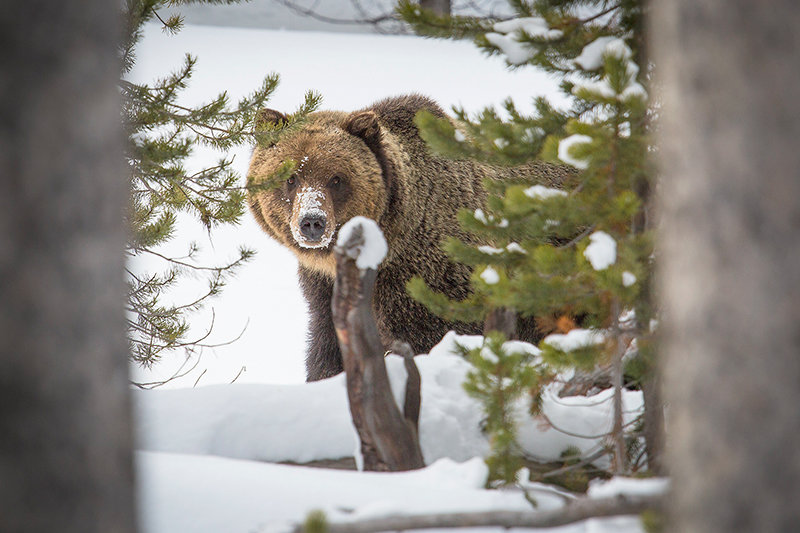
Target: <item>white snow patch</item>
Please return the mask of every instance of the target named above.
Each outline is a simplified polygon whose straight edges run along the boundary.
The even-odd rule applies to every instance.
[[[577,94],[581,89],[605,98],[615,98],[620,101],[625,101],[632,98],[647,99],[647,93],[644,87],[636,81],[639,70],[638,66],[632,59],[632,51],[622,39],[613,38],[610,40],[601,42],[602,46],[602,51],[599,44],[596,48],[590,50],[587,56],[587,64],[596,68],[585,70],[594,70],[601,65],[603,56],[614,56],[625,62],[628,83],[617,92],[611,85],[607,75],[600,80],[586,80],[576,83],[573,88],[573,94]],[[585,50],[605,38],[599,38],[583,50]]]
[[[634,81],[628,84],[625,88],[620,95],[620,99],[624,101],[633,98],[645,100],[648,95],[646,89],[639,83]]]
[[[565,191],[540,185],[535,185],[526,189],[523,193],[527,196],[534,199],[546,199],[558,196],[565,196],[567,195]]]
[[[501,249],[486,245],[478,246],[478,250],[483,253],[493,255],[499,254],[503,252],[503,250]]]
[[[271,462],[288,461],[302,463],[323,458],[351,457],[357,440],[350,418],[343,374],[326,380],[300,385],[215,385],[191,389],[132,391],[137,423],[138,448],[155,451],[211,455]],[[324,435],[325,438],[302,438],[303,435]]]
[[[572,330],[565,334],[551,334],[545,337],[543,343],[547,344],[560,351],[567,352],[589,347],[605,342],[605,334],[599,330],[591,329],[582,329],[578,328]]]
[[[624,271],[622,274],[622,280],[623,286],[628,287],[632,286],[637,280],[636,276],[632,273],[628,271]]]
[[[527,254],[526,250],[516,242],[511,242],[506,246],[506,250],[510,252],[514,252],[523,254]]]
[[[587,494],[591,498],[595,499],[604,498],[609,498],[621,495],[656,496],[666,494],[669,488],[670,482],[668,478],[655,478],[641,479],[621,477],[615,477],[608,480],[602,480],[596,479],[591,481]]]
[[[311,509],[321,509],[332,522],[398,514],[402,515],[502,510],[522,511],[531,509],[520,490],[501,491],[483,489],[488,469],[480,458],[475,458],[459,464],[445,458],[421,470],[393,473],[356,472],[251,462],[222,458],[139,451],[135,456],[138,485],[139,515],[142,531],[153,533],[189,532],[198,533],[215,533],[223,531],[272,533],[290,531],[293,524],[301,523]],[[534,493],[540,510],[552,510],[564,506],[564,498],[546,485],[529,483],[526,488]],[[587,533],[583,525],[555,529],[553,533]],[[475,532],[488,533],[496,528],[483,528]]]
[[[596,39],[584,47],[578,57],[574,58],[574,63],[584,70],[591,71],[599,69],[603,64],[603,55],[608,45],[613,42],[621,39],[611,36],[604,36]]]
[[[336,245],[343,246],[346,241],[350,239],[352,232],[358,227],[362,228],[363,236],[363,243],[357,246],[353,252],[357,252],[356,260],[356,264],[358,268],[363,270],[369,268],[376,269],[380,263],[385,257],[388,251],[388,246],[381,230],[376,222],[368,218],[361,216],[356,216],[351,219],[341,227]]]
[[[498,33],[491,32],[485,34],[486,39],[492,44],[501,49],[510,64],[515,65],[520,65],[526,63],[536,53],[525,43],[521,43],[513,36],[509,36]]]
[[[479,208],[474,211],[474,218],[485,225],[493,224],[497,221],[492,215],[488,215],[481,209]],[[508,227],[509,223],[507,219],[504,218],[497,222],[497,226],[501,228]]]
[[[491,285],[499,282],[499,276],[496,270],[492,266],[487,266],[483,271],[480,276],[482,280],[486,283]]]
[[[459,142],[463,142],[467,139],[466,138],[465,134],[460,130],[456,129],[454,135],[455,140]]]
[[[498,22],[493,25],[493,29],[497,32],[505,34],[523,31],[532,37],[549,39],[557,39],[563,36],[563,32],[560,30],[550,29],[546,20],[540,17],[524,17]]]
[[[585,159],[579,159],[571,155],[570,151],[573,146],[581,144],[587,144],[592,142],[592,138],[589,135],[575,134],[562,139],[559,143],[558,154],[559,159],[579,169],[584,169],[588,168],[588,161]]]
[[[507,139],[502,138],[498,138],[496,139],[495,139],[494,143],[499,149],[503,149],[508,146],[509,143]]]
[[[590,243],[584,251],[584,255],[591,264],[594,269],[598,271],[604,270],[616,262],[616,252],[617,244],[613,237],[603,231],[596,231],[590,235]]]
[[[607,77],[605,77],[600,80],[586,80],[575,84],[573,88],[573,94],[577,94],[579,90],[585,90],[593,94],[598,95],[604,98],[613,98],[618,95],[611,86]]]
[[[492,44],[501,49],[506,56],[508,62],[513,65],[520,65],[528,61],[535,54],[535,50],[528,44],[519,41],[523,31],[534,38],[555,39],[559,38],[564,34],[559,30],[550,29],[544,19],[537,17],[524,17],[495,23],[493,29],[499,33],[490,32],[485,35],[486,39]]]

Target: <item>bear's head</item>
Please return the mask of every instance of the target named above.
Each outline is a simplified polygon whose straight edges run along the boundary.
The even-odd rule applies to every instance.
[[[284,135],[274,144],[255,148],[247,177],[251,184],[259,184],[271,179],[288,161],[294,165],[293,173],[279,184],[267,189],[255,188],[249,195],[249,205],[255,218],[266,232],[294,252],[303,266],[330,276],[335,276],[335,263],[332,250],[339,228],[352,217],[360,215],[380,222],[389,200],[392,169],[384,151],[381,129],[376,115],[369,110],[347,114],[339,112],[320,112],[312,114],[298,130]],[[278,123],[288,121],[286,116],[274,110],[261,110],[258,120]]]

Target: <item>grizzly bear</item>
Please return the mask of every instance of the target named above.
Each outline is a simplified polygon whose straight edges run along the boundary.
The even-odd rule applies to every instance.
[[[441,247],[444,238],[453,236],[470,243],[475,240],[461,229],[456,217],[459,210],[484,208],[487,196],[483,180],[523,177],[551,186],[563,181],[565,168],[541,162],[516,168],[495,167],[469,160],[449,160],[433,154],[420,136],[413,119],[421,109],[441,118],[447,116],[436,103],[420,95],[409,95],[382,100],[363,110],[352,112],[323,111],[310,114],[303,126],[269,146],[258,146],[253,153],[248,176],[252,184],[269,179],[287,159],[296,162],[293,174],[277,188],[253,191],[248,198],[250,209],[265,232],[296,253],[299,263],[299,281],[310,312],[309,341],[306,362],[308,382],[325,378],[342,372],[342,362],[332,318],[331,301],[336,268],[332,250],[340,226],[358,214],[376,220],[384,234],[390,250],[378,269],[373,306],[380,336],[386,347],[396,340],[407,341],[416,353],[427,353],[450,329],[467,334],[481,333],[482,325],[447,322],[407,295],[406,284],[413,276],[420,276],[432,289],[461,300],[470,293],[470,267],[451,261]],[[532,320],[520,322],[519,338],[536,342],[538,336]],[[275,110],[262,110],[261,120],[280,122],[287,118]]]

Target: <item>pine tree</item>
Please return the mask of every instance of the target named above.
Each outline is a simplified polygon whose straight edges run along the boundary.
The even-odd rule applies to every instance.
[[[524,380],[525,372],[500,364],[488,365],[473,354],[471,359],[476,366],[466,388],[485,403],[495,454],[505,454],[513,434],[504,411],[497,411],[497,402],[508,404],[521,384],[531,389],[535,413],[546,378],[568,369],[589,370],[601,365],[610,369],[614,388],[615,425],[607,441],[615,473],[631,472],[629,453],[636,435],[622,424],[623,369],[640,382],[654,383],[650,291],[654,255],[648,202],[653,176],[648,154],[651,149],[646,49],[642,46],[643,9],[641,1],[515,0],[508,2],[516,17],[504,20],[440,16],[406,0],[397,7],[402,17],[421,35],[450,38],[472,38],[486,53],[503,55],[510,67],[535,66],[561,78],[561,89],[573,99],[571,109],[557,110],[541,97],[535,99],[535,113],[525,116],[510,99],[504,103],[507,120],[491,108],[472,118],[462,109],[455,108],[457,124],[421,113],[416,119],[422,136],[436,152],[455,158],[472,158],[497,164],[520,164],[535,158],[570,164],[577,172],[561,190],[530,183],[486,183],[490,193],[487,209],[459,214],[463,227],[493,245],[477,247],[451,239],[444,246],[453,259],[474,267],[473,294],[463,301],[451,301],[416,279],[409,284],[409,292],[436,312],[459,320],[478,321],[502,309],[539,318],[540,328],[554,332],[542,341],[540,358],[528,362],[539,379]],[[484,348],[494,351],[497,361],[508,359],[497,336],[490,335]],[[473,382],[502,382],[491,401]],[[502,468],[491,473],[495,478],[509,480],[511,475]]]
[[[200,2],[196,0],[127,0],[124,9],[126,31],[120,52],[123,62],[123,78],[120,82],[123,99],[123,121],[127,137],[126,159],[130,173],[130,202],[126,218],[131,231],[126,250],[130,257],[145,255],[158,257],[168,265],[165,271],[143,274],[128,269],[128,328],[131,358],[138,363],[152,365],[166,351],[182,348],[193,349],[203,339],[188,339],[188,314],[200,308],[208,298],[218,294],[231,274],[254,254],[252,250],[241,248],[237,258],[221,264],[202,265],[195,260],[200,249],[193,243],[187,243],[185,257],[166,256],[157,248],[176,237],[178,215],[195,217],[209,233],[222,224],[237,224],[243,215],[246,188],[232,167],[233,159],[223,154],[230,148],[280,133],[280,129],[270,126],[256,125],[259,111],[277,87],[279,79],[275,74],[269,75],[257,89],[234,104],[226,92],[201,105],[191,107],[180,104],[181,91],[186,88],[197,64],[197,58],[187,54],[183,65],[175,72],[150,84],[136,84],[124,79],[135,63],[135,46],[141,38],[144,23],[159,20],[164,30],[173,33],[178,32],[184,23],[179,15],[161,16],[162,9],[176,5]],[[189,302],[167,303],[165,294],[188,273],[205,275],[208,283],[207,290]],[[190,169],[186,162],[194,148],[208,145],[223,153],[217,164],[208,168]],[[308,92],[304,103],[282,128],[298,122],[319,104],[319,96]],[[239,0],[200,0],[204,3],[235,3]]]

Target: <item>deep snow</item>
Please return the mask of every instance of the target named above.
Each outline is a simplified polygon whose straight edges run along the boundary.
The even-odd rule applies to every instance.
[[[480,407],[461,387],[470,365],[460,356],[457,344],[470,349],[481,345],[481,336],[458,336],[451,332],[427,355],[415,357],[422,379],[422,400],[419,429],[422,450],[428,469],[402,474],[359,473],[260,463],[255,461],[302,462],[352,456],[358,442],[350,420],[343,374],[309,385],[223,385],[176,390],[134,392],[139,431],[137,463],[140,487],[140,513],[145,531],[152,533],[180,531],[284,531],[286,523],[302,521],[308,511],[322,507],[333,521],[391,514],[505,509],[518,510],[531,508],[519,490],[491,491],[483,489],[488,471],[481,457],[486,455],[490,445],[480,429],[482,415]],[[585,456],[595,452],[612,425],[611,390],[589,397],[558,398],[555,384],[544,393],[543,411],[548,419],[531,419],[523,402],[516,404],[520,443],[529,455],[543,461],[555,461],[568,446],[577,447]],[[637,519],[629,517],[591,521],[554,530],[561,532],[610,532],[631,533],[640,531]],[[401,357],[388,356],[387,365],[394,398],[400,405],[406,374]],[[556,488],[526,481],[542,511],[564,503]],[[591,496],[604,497],[615,491],[637,492],[659,489],[628,480],[619,480],[603,491],[594,486]],[[642,407],[641,393],[624,390],[625,423],[629,423]],[[537,354],[538,348],[515,340],[507,348]]]

